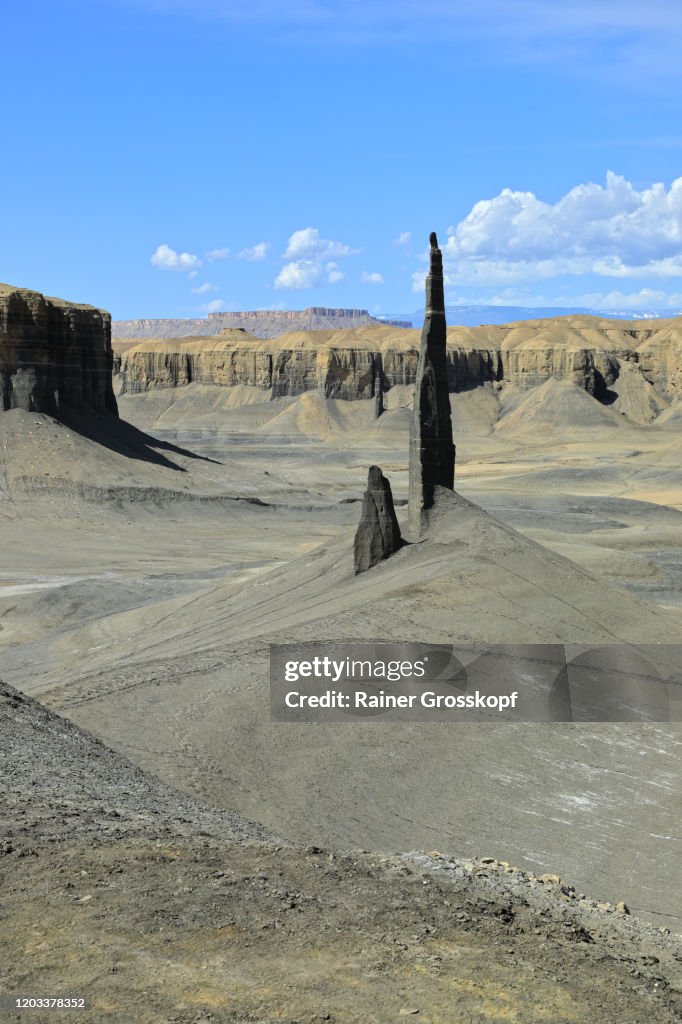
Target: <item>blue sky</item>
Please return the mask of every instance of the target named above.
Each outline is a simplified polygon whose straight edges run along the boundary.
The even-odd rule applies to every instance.
[[[682,11],[677,0],[566,0],[559,6],[533,0],[392,1],[364,0],[51,0],[10,0],[3,13],[3,214],[0,223],[0,280],[108,308],[116,318],[203,315],[208,309],[301,308],[310,305],[354,306],[396,313],[420,306],[428,233],[437,229],[445,257],[448,302],[636,308],[682,307]]]

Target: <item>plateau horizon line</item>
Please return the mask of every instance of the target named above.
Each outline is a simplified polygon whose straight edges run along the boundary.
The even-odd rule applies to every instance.
[[[409,328],[421,328],[424,315],[423,309],[407,312],[371,312],[365,307],[308,306],[301,309],[257,307],[249,310],[225,309],[208,311],[202,316],[150,316],[114,318],[112,324],[115,336],[129,325],[140,324],[178,323],[216,325],[221,321],[233,318],[250,318],[279,320],[309,317],[336,318],[349,321],[363,319],[365,323],[386,324],[390,326]],[[455,322],[460,326],[499,325],[522,320],[534,320],[565,316],[583,315],[618,320],[669,319],[682,316],[682,308],[651,308],[646,310],[629,308],[609,309],[578,306],[548,306],[450,303],[445,312],[458,318]],[[347,326],[359,326],[354,323]]]

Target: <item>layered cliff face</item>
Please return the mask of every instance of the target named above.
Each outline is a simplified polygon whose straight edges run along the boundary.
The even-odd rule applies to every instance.
[[[151,339],[147,342],[114,341],[115,371],[120,374],[121,393],[138,393],[151,389],[181,386],[192,382],[228,386],[245,384],[270,390],[272,399],[319,389],[325,397],[351,400],[375,397],[398,384],[414,384],[419,350],[414,344],[419,332],[399,331],[407,336],[405,344],[391,328],[381,327],[362,330],[293,333],[276,340],[259,340],[241,330],[226,331],[220,336],[176,340]],[[499,360],[486,354],[453,349],[448,354],[449,379],[453,390],[463,379],[471,386],[484,380],[498,379]]]
[[[318,389],[328,398],[356,399],[372,397],[387,386],[382,373],[382,355],[365,344],[347,344],[344,338],[357,332],[323,332],[332,335],[328,343],[319,343],[318,332],[287,335],[287,342],[259,341],[240,329],[212,338],[183,339],[176,342],[152,341],[132,345],[124,343],[117,353],[116,368],[120,374],[122,393],[137,393],[151,389],[181,386],[190,382],[223,386],[250,385],[270,391],[272,398],[291,396]],[[377,328],[381,332],[390,332],[390,328]],[[340,334],[340,343],[333,339]]]
[[[247,384],[270,392],[272,399],[318,389],[325,397],[347,399],[378,398],[395,386],[415,383],[420,332],[372,325],[350,330],[293,332],[274,340],[260,340],[241,330],[226,331],[220,336],[171,341],[115,342],[121,392],[136,393],[156,388],[174,387],[192,382],[228,386]],[[579,316],[498,326],[449,328],[447,336],[447,364],[449,387],[453,391],[470,389],[494,381],[510,382],[523,388],[535,387],[552,378],[572,382],[603,401],[611,401],[623,368],[666,400],[682,393],[682,319],[641,322],[617,322],[584,316]]]
[[[111,321],[108,312],[89,306],[70,303],[26,289],[0,285],[0,411],[16,408],[56,415],[63,406],[118,414],[111,380],[113,361],[111,345]]]

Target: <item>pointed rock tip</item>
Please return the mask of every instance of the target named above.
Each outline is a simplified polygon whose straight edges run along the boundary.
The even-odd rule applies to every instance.
[[[430,242],[430,248],[434,249],[438,248],[438,244],[436,232],[431,232],[429,240]]]

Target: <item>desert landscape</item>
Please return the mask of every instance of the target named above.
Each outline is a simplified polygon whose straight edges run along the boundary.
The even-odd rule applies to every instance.
[[[682,288],[682,19],[679,2],[488,0],[466,3],[361,0],[29,0],[3,5],[3,191],[0,282],[0,1024],[631,1024],[682,1022]]]
[[[273,644],[373,641],[547,645],[675,645],[682,642],[682,466],[680,459],[682,320],[618,321],[579,316],[476,328],[445,326],[440,250],[432,237],[424,331],[373,323],[260,337],[233,326],[211,336],[111,339],[109,314],[6,285],[0,290],[1,462],[0,658],[2,742],[3,993],[81,995],[90,1002],[78,1019],[122,1021],[385,1021],[413,1015],[420,1021],[673,1022],[682,1005],[679,826],[682,745],[678,699],[668,721],[426,723],[361,720],[303,725],[270,720],[268,651]],[[379,534],[387,501],[397,518],[390,549]],[[359,522],[369,529],[359,565],[352,552]],[[379,486],[378,519],[367,526],[367,510]]]

